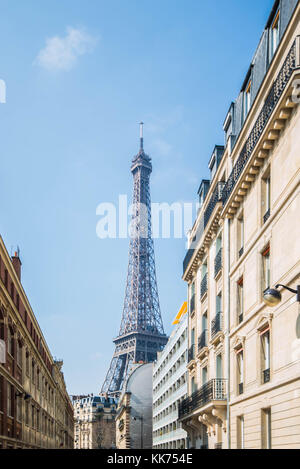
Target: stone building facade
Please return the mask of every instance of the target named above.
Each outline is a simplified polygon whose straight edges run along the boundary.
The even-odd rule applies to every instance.
[[[0,353],[0,449],[45,448],[73,448],[73,434],[74,430],[73,413],[73,408],[66,389],[62,368],[62,361],[54,361],[21,283],[21,262],[17,252],[11,259],[0,236],[0,342],[2,353]]]
[[[300,115],[298,90],[300,75],[300,5],[298,0],[281,0],[275,2],[259,44],[237,99],[230,107],[224,123],[225,146],[216,146],[209,164],[211,179],[202,181],[199,191],[201,208],[190,234],[189,249],[184,262],[184,280],[189,284],[189,350],[188,354],[189,396],[180,405],[180,420],[190,436],[193,446],[199,448],[300,448],[300,348],[299,305],[294,294],[281,288],[282,300],[274,309],[263,302],[263,291],[280,283],[293,288],[300,283],[300,217]]]
[[[174,328],[166,345],[163,351],[158,353],[158,357],[153,366],[153,449],[184,449],[188,447],[187,434],[178,420],[178,408],[181,401],[187,397],[187,359],[188,337],[188,328],[187,303],[185,302],[179,313],[174,323]]]
[[[117,400],[107,396],[99,396],[90,395],[86,396],[73,396],[74,418],[75,423],[74,440],[74,449],[110,449],[115,448],[115,441],[116,437],[115,426],[115,420],[117,404]]]

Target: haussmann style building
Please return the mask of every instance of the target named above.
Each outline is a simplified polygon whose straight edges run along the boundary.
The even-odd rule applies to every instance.
[[[74,429],[73,408],[67,392],[62,370],[63,361],[53,359],[46,342],[21,283],[21,263],[18,252],[11,259],[0,236],[0,449],[72,449],[74,444],[73,439]]]
[[[202,181],[199,190],[201,207],[189,237],[189,248],[184,263],[184,280],[188,283],[189,307],[188,396],[179,406],[179,418],[191,441],[191,446],[196,448],[295,449],[300,447],[300,305],[295,294],[281,286],[277,290],[283,297],[273,308],[264,302],[264,293],[269,287],[283,285],[294,290],[300,283],[300,113],[297,92],[300,76],[300,3],[295,0],[281,0],[275,2],[236,101],[231,104],[224,123],[225,146],[216,146],[209,162],[210,178]]]
[[[117,404],[117,400],[114,398],[106,396],[95,396],[93,394],[85,396],[73,396],[74,418],[75,425],[74,436],[74,449],[111,449],[115,448],[115,440],[116,436],[115,425],[115,420]]]

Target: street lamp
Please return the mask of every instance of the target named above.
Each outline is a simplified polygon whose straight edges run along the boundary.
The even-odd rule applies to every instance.
[[[298,285],[296,290],[288,287],[284,285],[279,284],[277,285],[276,285],[275,289],[268,288],[268,289],[264,291],[263,299],[265,303],[266,304],[271,307],[273,307],[277,305],[281,302],[282,297],[280,292],[278,290],[279,286],[297,295],[297,300],[300,304],[300,285]]]

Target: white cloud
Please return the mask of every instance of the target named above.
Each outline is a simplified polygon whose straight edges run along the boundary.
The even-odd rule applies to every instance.
[[[45,48],[40,51],[35,62],[42,67],[51,71],[60,70],[67,71],[72,69],[76,64],[78,57],[83,55],[92,51],[96,44],[97,39],[89,35],[82,29],[76,29],[69,26],[65,37],[55,36],[47,39]]]

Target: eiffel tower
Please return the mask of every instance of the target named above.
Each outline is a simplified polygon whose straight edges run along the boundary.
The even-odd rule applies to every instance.
[[[115,350],[106,378],[101,390],[101,394],[107,393],[110,397],[120,397],[123,385],[126,381],[133,363],[152,362],[156,359],[158,351],[162,350],[168,339],[164,331],[161,314],[157,286],[151,220],[150,177],[152,166],[150,157],[144,153],[143,123],[140,123],[140,148],[138,154],[133,158],[131,169],[134,180],[133,205],[131,224],[131,233],[128,271],[124,305],[119,336],[114,340]]]

